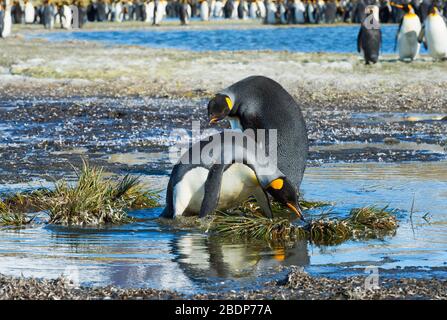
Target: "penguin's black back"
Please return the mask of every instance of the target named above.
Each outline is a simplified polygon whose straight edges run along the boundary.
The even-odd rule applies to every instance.
[[[277,151],[278,159],[278,167],[298,189],[301,183],[305,169],[308,152],[308,141],[306,124],[300,107],[293,98],[279,83],[269,78],[262,76],[252,76],[235,83],[227,89],[236,96],[235,101],[236,115],[240,120],[243,129],[277,129],[277,137],[278,147]]]
[[[371,63],[375,63],[378,61],[381,44],[381,29],[369,29],[362,25],[358,36],[359,46],[363,51],[365,62],[367,64]]]

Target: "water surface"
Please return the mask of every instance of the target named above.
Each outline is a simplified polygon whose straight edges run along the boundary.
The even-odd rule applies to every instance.
[[[40,225],[22,230],[4,229],[0,230],[0,274],[52,277],[78,270],[79,280],[84,284],[104,285],[113,284],[126,287],[149,287],[173,289],[188,293],[220,289],[252,288],[267,280],[281,277],[277,267],[295,265],[302,266],[311,274],[337,277],[355,274],[364,274],[364,267],[373,266],[381,268],[381,274],[388,276],[447,277],[446,267],[447,255],[447,162],[434,162],[420,163],[414,162],[397,164],[331,164],[308,168],[303,185],[304,197],[314,200],[329,200],[335,203],[329,216],[344,218],[352,207],[374,204],[398,209],[399,227],[395,236],[379,240],[351,241],[335,246],[316,246],[303,241],[288,247],[272,246],[262,242],[245,243],[241,242],[225,242],[218,238],[190,230],[179,230],[159,223],[155,220],[161,209],[132,211],[132,215],[143,220],[129,225],[104,228],[76,228]],[[322,214],[321,208],[305,212],[310,217]],[[168,182],[165,176],[156,178],[164,185]],[[414,197],[413,215],[409,216]],[[422,218],[426,212],[431,212],[426,218]]]
[[[138,30],[102,31],[87,31],[46,33],[33,36],[48,39],[52,41],[67,41],[76,40],[100,42],[111,45],[138,45],[156,48],[166,48],[183,49],[195,51],[217,51],[228,50],[232,51],[249,50],[271,50],[275,51],[284,50],[294,52],[319,52],[342,53],[352,53],[357,52],[357,38],[359,26],[311,27],[238,29],[212,30],[187,30],[165,31]],[[394,53],[395,35],[397,31],[397,25],[383,25],[382,30],[382,53]]]

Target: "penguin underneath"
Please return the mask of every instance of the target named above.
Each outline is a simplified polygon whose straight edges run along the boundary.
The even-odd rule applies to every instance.
[[[229,120],[232,128],[243,130],[252,129],[256,131],[260,129],[265,129],[267,134],[269,129],[277,130],[277,147],[278,167],[298,190],[304,174],[308,152],[308,140],[306,124],[300,107],[289,93],[278,82],[263,76],[252,76],[242,80],[219,92],[208,102],[208,114],[211,124],[225,119]]]
[[[373,5],[366,7],[366,16],[363,21],[357,38],[357,48],[358,52],[362,54],[364,58],[367,65],[371,63],[375,64],[378,61],[381,44],[381,38],[382,36],[379,21],[379,10],[377,6]]]
[[[420,47],[420,43],[418,42],[418,38],[421,31],[421,23],[419,18],[411,4],[397,5],[392,3],[393,6],[400,8],[404,10],[405,14],[402,19],[399,26],[396,39],[399,52],[399,59],[404,60],[408,59],[412,61],[416,57],[419,52]]]
[[[216,210],[223,210],[236,207],[251,196],[255,197],[263,213],[268,217],[272,217],[272,213],[267,192],[277,201],[290,208],[302,220],[302,214],[298,202],[296,190],[285,176],[278,169],[275,164],[268,164],[262,167],[257,161],[256,150],[252,150],[248,146],[255,146],[255,141],[242,132],[225,131],[211,136],[192,145],[173,168],[168,185],[166,197],[166,207],[160,216],[164,218],[174,218],[180,216],[198,215],[201,219]],[[208,151],[216,145],[220,147],[220,151],[212,152],[212,156]],[[211,157],[205,161],[203,156],[204,152]],[[234,141],[243,141],[238,144]]]
[[[425,20],[424,25],[419,36],[419,42],[421,42],[425,39],[424,45],[434,60],[442,60],[447,58],[447,31],[446,18],[441,15],[438,8],[434,4],[431,8],[429,13]]]

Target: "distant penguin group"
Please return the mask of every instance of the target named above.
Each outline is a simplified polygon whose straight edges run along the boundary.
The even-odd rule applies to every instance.
[[[447,59],[447,20],[442,14],[436,3],[432,3],[426,13],[417,12],[414,6],[410,3],[398,4],[391,2],[390,6],[402,10],[403,15],[400,21],[396,37],[395,46],[395,50],[398,50],[399,60],[404,61],[413,61],[419,53],[421,43],[423,43],[429,54],[435,60],[442,60]],[[357,43],[358,52],[362,55],[366,64],[375,64],[379,59],[382,37],[379,20],[379,8],[375,5],[366,6],[364,17],[358,34]],[[420,5],[418,10],[425,10],[426,5]],[[422,24],[421,19],[425,19]]]
[[[168,185],[166,196],[166,206],[161,216],[165,218],[173,218],[184,215],[197,215],[202,218],[217,210],[222,210],[236,207],[253,195],[256,199],[263,213],[268,217],[272,217],[270,197],[287,207],[303,220],[302,213],[298,203],[297,195],[305,170],[308,151],[308,141],[306,125],[300,107],[286,90],[274,80],[261,76],[253,76],[242,80],[217,93],[208,103],[208,114],[211,124],[224,120],[229,120],[233,130],[213,135],[191,145],[173,168]],[[271,150],[269,130],[276,130],[277,145],[273,146],[277,152],[277,162],[260,163],[256,153],[247,146],[254,146],[267,150]],[[220,152],[211,152],[206,162],[202,159],[203,153],[218,144]],[[262,140],[257,134],[260,129],[265,129],[266,140]],[[250,128],[254,134],[251,137],[245,134]]]

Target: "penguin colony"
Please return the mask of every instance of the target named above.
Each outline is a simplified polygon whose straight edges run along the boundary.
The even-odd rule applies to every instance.
[[[52,5],[55,15],[63,16],[64,6],[76,6],[79,11],[80,24],[96,21],[100,22],[105,21],[140,21],[155,24],[159,24],[165,17],[177,18],[183,23],[195,17],[205,20],[224,18],[229,19],[260,19],[269,24],[311,24],[343,22],[348,23],[362,23],[366,15],[365,8],[369,5],[378,5],[380,23],[399,23],[405,14],[403,6],[410,3],[422,22],[426,20],[432,5],[436,5],[443,16],[447,14],[446,0],[395,0],[397,6],[393,6],[391,0],[6,0],[10,3],[12,23],[39,23],[44,24],[43,10],[46,5]],[[185,12],[188,16],[185,20]]]
[[[81,27],[88,21],[114,21],[139,20],[158,26],[166,16],[179,18],[182,25],[189,24],[191,17],[197,16],[206,21],[215,18],[239,19],[260,18],[269,24],[286,23],[313,23],[343,21],[361,22],[361,26],[357,38],[357,50],[364,58],[366,64],[376,63],[379,58],[382,36],[379,24],[386,22],[399,22],[395,48],[398,52],[400,61],[412,61],[417,57],[422,43],[434,60],[444,60],[447,56],[447,22],[445,16],[447,12],[447,5],[442,2],[430,0],[396,0],[401,2],[381,1],[379,5],[367,3],[377,3],[377,0],[315,1],[287,0],[288,1],[254,0],[249,1],[241,0],[171,0],[128,1],[52,0],[36,1],[30,0],[19,1],[9,0],[0,0],[0,37],[9,37],[13,23],[40,23],[47,29],[52,29],[58,23],[62,29],[71,29],[75,18],[79,19],[77,26]],[[78,14],[73,15],[75,6]]]
[[[255,197],[263,213],[271,219],[270,197],[292,210],[299,218],[304,219],[298,203],[297,194],[305,169],[308,151],[308,140],[305,122],[300,108],[286,90],[273,80],[262,76],[252,76],[238,82],[216,94],[209,102],[208,109],[210,124],[229,119],[233,130],[223,132],[207,137],[196,143],[189,146],[188,150],[181,156],[171,173],[166,195],[166,206],[161,216],[165,218],[174,218],[179,216],[196,215],[203,218],[217,210],[223,210],[236,207],[251,196]],[[277,130],[277,142],[273,147],[277,152],[277,161],[260,162],[258,154],[261,150],[272,150],[270,135],[264,141],[259,137],[258,129],[268,129],[262,133],[269,135],[269,129]],[[253,135],[247,135],[247,129],[252,129]],[[209,147],[218,145],[217,150]]]

